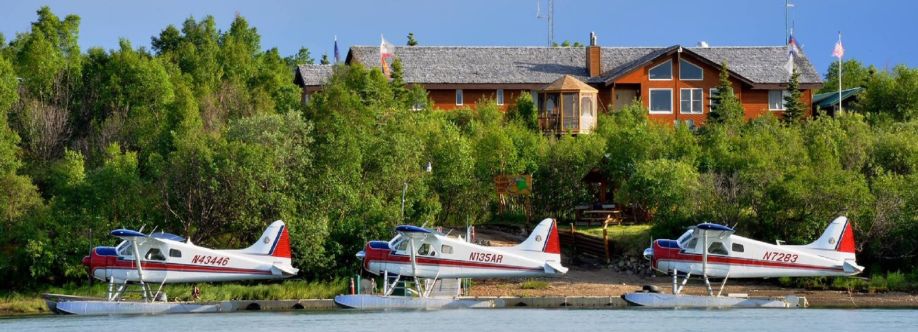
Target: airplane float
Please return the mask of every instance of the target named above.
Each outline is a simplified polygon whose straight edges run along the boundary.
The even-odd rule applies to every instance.
[[[787,301],[780,302],[720,296],[728,278],[814,277],[837,276],[851,276],[861,273],[864,268],[856,263],[854,234],[849,219],[843,216],[833,220],[817,240],[807,245],[795,245],[771,244],[735,235],[735,229],[722,225],[706,223],[692,227],[676,240],[661,239],[652,242],[652,246],[644,250],[644,257],[651,261],[652,269],[673,276],[672,295],[649,292],[631,293],[623,295],[625,300],[634,305],[671,307],[752,306],[787,306]],[[708,292],[708,296],[681,295],[681,291],[692,275],[700,275],[704,281]],[[722,278],[722,284],[715,296],[709,278]],[[685,275],[681,284],[677,281],[680,275]]]
[[[546,219],[538,224],[526,240],[513,247],[499,247],[483,246],[417,226],[404,225],[396,227],[397,235],[389,241],[369,241],[364,250],[357,253],[364,269],[370,273],[384,277],[383,295],[340,295],[335,298],[336,303],[344,307],[367,309],[390,308],[478,307],[492,305],[473,300],[455,299],[460,290],[448,297],[430,296],[438,280],[469,278],[516,278],[560,276],[569,270],[560,263],[560,244],[556,222],[552,219]],[[418,297],[392,296],[402,278],[413,278],[415,287],[407,290]]]
[[[177,235],[162,232],[146,234],[139,231],[124,229],[113,230],[110,234],[124,240],[115,247],[100,246],[95,248],[81,262],[89,268],[92,277],[109,283],[107,301],[66,301],[54,303],[59,312],[78,314],[140,313],[174,312],[195,307],[194,312],[205,312],[216,308],[205,305],[177,304],[182,307],[160,301],[163,297],[162,286],[167,283],[223,282],[230,281],[281,279],[296,275],[298,270],[291,265],[291,255],[289,233],[284,223],[279,220],[272,223],[258,240],[248,248],[236,250],[218,250],[197,246]],[[123,295],[130,284],[138,284],[144,302],[122,301]],[[150,283],[159,285],[159,289],[154,293],[150,287]]]

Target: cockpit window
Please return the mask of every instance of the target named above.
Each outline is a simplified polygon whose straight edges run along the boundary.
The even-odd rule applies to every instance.
[[[727,249],[726,248],[722,242],[713,242],[709,245],[708,249],[708,253],[711,254],[724,255],[728,255]]]
[[[408,241],[402,241],[398,242],[396,246],[395,245],[396,251],[406,251],[408,247],[409,244]]]
[[[453,249],[451,246],[447,245],[441,245],[441,252],[444,254],[451,254],[453,253]]]
[[[144,256],[146,260],[153,260],[164,261],[165,257],[162,253],[158,248],[150,248]]]
[[[133,248],[131,243],[127,241],[124,241],[117,247],[117,251],[119,256],[133,256]]]
[[[430,247],[431,247],[429,243],[423,243],[419,248],[417,253],[420,255],[428,255],[430,252]]]
[[[688,243],[688,244],[684,246],[685,249],[690,250],[695,250],[698,240],[697,238],[692,238]]]

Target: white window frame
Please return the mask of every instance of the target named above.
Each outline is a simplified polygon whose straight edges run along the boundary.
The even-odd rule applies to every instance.
[[[497,89],[496,92],[496,101],[497,105],[504,105],[505,101],[504,90],[502,89]]]
[[[712,113],[714,104],[713,103],[713,98],[715,94],[715,91],[717,91],[719,96],[719,88],[710,88],[709,90],[708,105],[708,109],[710,113],[711,111]]]
[[[648,92],[648,109],[650,114],[673,114],[673,107],[674,97],[672,88],[650,88]],[[664,90],[670,92],[670,104],[669,111],[656,111],[652,110],[653,102],[652,100],[653,92],[658,90]]]
[[[672,64],[672,59],[670,59],[666,61],[656,65],[652,67],[648,70],[648,79],[651,81],[669,81],[673,79],[674,74],[672,68],[673,62]],[[656,78],[658,79],[651,78],[650,72],[654,70],[654,69],[667,64],[670,66],[670,77],[668,78]]]
[[[455,105],[460,106],[462,106],[464,103],[464,97],[463,90],[461,89],[456,89],[455,92]]]
[[[704,88],[680,88],[680,114],[704,114]],[[702,104],[700,110],[696,111],[692,110],[687,112],[682,107],[682,91],[690,90],[689,98],[690,106],[695,101],[692,96],[694,90],[701,90],[701,95],[700,100]]]
[[[691,62],[687,60],[683,59],[680,58],[680,73],[679,71],[680,80],[685,81],[700,81],[704,80],[704,68]],[[700,70],[701,74],[701,78],[697,79],[686,79],[682,77],[682,67],[683,62],[695,67],[696,67]]]
[[[789,91],[785,90],[781,90],[773,89],[772,90],[768,90],[768,107],[769,111],[779,112],[787,110],[786,109],[786,102],[785,97],[789,95]],[[779,109],[774,109],[772,108],[771,97],[772,91],[781,91],[781,108]]]

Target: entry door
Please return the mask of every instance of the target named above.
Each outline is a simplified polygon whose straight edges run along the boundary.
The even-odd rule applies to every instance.
[[[618,111],[626,106],[631,104],[637,97],[637,89],[623,88],[615,88],[615,101],[614,110]]]

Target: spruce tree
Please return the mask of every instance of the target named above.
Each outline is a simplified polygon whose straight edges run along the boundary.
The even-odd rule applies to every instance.
[[[407,46],[417,46],[418,44],[418,43],[414,36],[413,32],[409,32],[408,37],[407,35],[408,40],[407,42]]]
[[[390,84],[394,96],[396,100],[402,101],[403,98],[407,96],[408,91],[405,85],[404,76],[404,69],[402,63],[399,58],[395,58],[391,64],[392,70],[390,76],[391,79]]]
[[[728,65],[725,61],[722,65],[720,73],[720,81],[717,89],[718,93],[717,96],[711,96],[711,103],[715,105],[711,110],[708,117],[708,122],[715,123],[724,123],[731,122],[743,119],[744,110],[741,103],[734,93],[733,86],[729,79]]]
[[[321,61],[320,59],[320,64],[326,65],[330,64],[330,61],[326,52],[322,56]]]
[[[804,118],[806,110],[804,104],[801,100],[801,96],[802,94],[799,88],[799,74],[794,68],[789,81],[787,90],[789,93],[784,97],[785,109],[785,113],[784,120],[789,123],[798,122]]]

